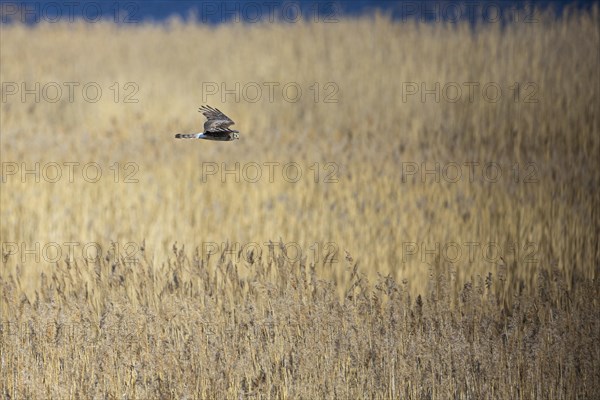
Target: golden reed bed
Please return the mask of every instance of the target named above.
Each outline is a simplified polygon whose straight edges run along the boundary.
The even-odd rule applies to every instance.
[[[590,11],[573,11],[560,18],[537,13],[535,22],[488,25],[400,23],[380,15],[322,23],[229,24],[210,27],[172,21],[169,25],[135,24],[117,27],[109,23],[7,24],[1,26],[1,239],[2,243],[0,379],[2,398],[529,398],[589,398],[600,391],[598,298],[600,146],[599,88],[599,14],[597,6]],[[234,143],[184,142],[174,140],[174,133],[198,132],[204,120],[196,110],[202,103],[218,107],[234,119],[242,138]]]

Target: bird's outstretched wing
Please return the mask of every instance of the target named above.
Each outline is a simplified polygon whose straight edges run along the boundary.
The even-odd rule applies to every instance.
[[[230,126],[235,122],[228,117],[219,110],[206,105],[200,107],[199,110],[207,119],[204,125],[205,132],[214,132],[226,130]]]
[[[225,137],[229,137],[230,134],[236,132],[234,133],[239,133],[238,131],[229,129],[230,128],[215,128],[210,130],[206,130],[204,133],[205,136],[210,137],[218,138]]]

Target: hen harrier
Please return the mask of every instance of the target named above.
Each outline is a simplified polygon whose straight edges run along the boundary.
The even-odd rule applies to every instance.
[[[199,109],[208,120],[204,123],[204,132],[200,133],[186,134],[176,134],[174,138],[183,139],[200,139],[220,141],[231,141],[239,138],[239,131],[228,128],[235,123],[218,109],[207,106],[201,106]]]

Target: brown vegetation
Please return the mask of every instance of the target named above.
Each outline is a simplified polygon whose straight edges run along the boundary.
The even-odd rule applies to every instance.
[[[0,127],[3,170],[0,218],[3,256],[0,274],[0,394],[5,398],[503,398],[590,398],[600,391],[600,334],[598,270],[600,263],[600,188],[599,11],[572,12],[559,19],[541,14],[535,23],[491,24],[482,26],[399,23],[380,16],[322,24],[315,23],[202,26],[173,22],[167,27],[144,24],[120,28],[105,23],[79,24],[2,25],[0,78],[3,84]],[[174,133],[197,131],[201,125],[202,83],[234,84],[297,83],[304,91],[298,102],[284,101],[279,90],[271,103],[265,90],[257,103],[210,95],[206,100],[235,119],[242,138],[234,144],[173,140]],[[58,102],[6,94],[6,82],[20,84],[80,82],[71,103],[65,90]],[[402,95],[411,81],[427,85],[457,83],[464,89],[458,101]],[[468,98],[465,82],[494,83],[503,89],[499,102]],[[259,182],[219,173],[235,164],[264,166]],[[504,174],[494,182],[476,168],[474,179],[467,179],[469,162],[499,166]],[[304,174],[295,184],[283,178],[281,165],[295,161]],[[104,90],[99,102],[85,101],[80,88],[91,81]],[[407,166],[431,167],[440,164],[438,177],[405,174]],[[94,162],[103,174],[96,183],[82,174],[82,166]],[[463,177],[452,183],[442,168],[455,164],[463,166]],[[124,102],[127,81],[135,83],[137,103]],[[300,257],[285,256],[281,246],[293,243],[303,250]],[[328,81],[339,89],[332,103],[324,102]],[[55,184],[50,181],[52,162],[62,167],[62,176]],[[267,162],[279,162],[272,182],[267,178]],[[456,244],[462,253],[456,257],[440,251]],[[66,162],[77,162],[71,183]],[[208,165],[220,168],[216,175],[205,176]],[[101,255],[89,258],[90,242]],[[325,182],[330,167],[337,182]],[[247,243],[261,244],[251,255]],[[501,250],[490,256],[487,243]],[[314,82],[321,90],[315,102]],[[35,169],[23,178],[21,169]]]

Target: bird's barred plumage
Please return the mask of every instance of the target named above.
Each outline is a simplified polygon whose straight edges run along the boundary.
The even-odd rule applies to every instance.
[[[208,119],[204,124],[204,132],[189,134],[176,134],[174,138],[183,139],[201,139],[219,141],[231,141],[239,138],[238,131],[228,128],[235,123],[218,109],[207,106],[200,106],[199,111]]]
[[[177,134],[176,133],[175,138],[184,139],[188,139],[195,138],[199,135],[197,134]]]

